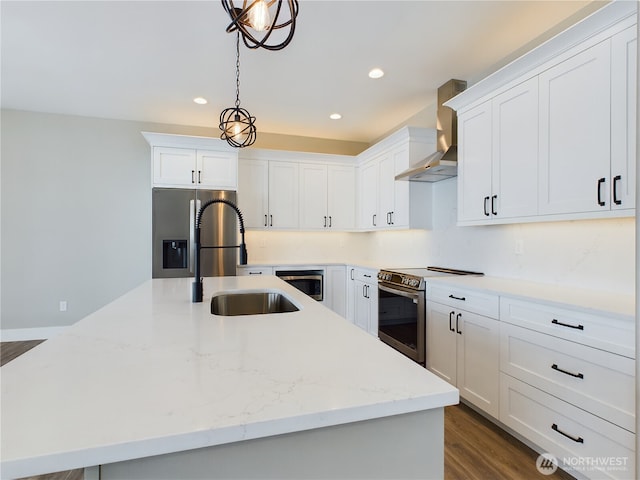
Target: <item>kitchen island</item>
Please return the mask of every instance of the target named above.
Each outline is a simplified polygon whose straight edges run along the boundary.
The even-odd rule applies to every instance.
[[[98,467],[100,479],[167,478],[443,478],[443,408],[458,402],[458,390],[274,276],[204,278],[205,302],[191,303],[191,279],[156,279],[148,281],[2,368],[1,476],[5,479],[83,467]],[[210,314],[210,298],[219,292],[276,289],[292,299],[300,311],[265,315],[219,316]],[[98,468],[87,468],[88,475],[98,475]]]

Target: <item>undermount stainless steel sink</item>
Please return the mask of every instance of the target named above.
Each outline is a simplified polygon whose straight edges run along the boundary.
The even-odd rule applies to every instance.
[[[283,293],[275,291],[253,291],[249,292],[244,292],[220,294],[211,298],[211,313],[215,315],[228,316],[268,314],[292,312],[299,311],[299,308],[287,297]]]

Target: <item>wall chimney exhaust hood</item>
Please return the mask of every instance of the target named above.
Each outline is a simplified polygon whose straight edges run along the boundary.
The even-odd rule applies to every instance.
[[[452,79],[437,89],[437,141],[438,151],[432,154],[395,177],[396,180],[402,180],[428,182],[437,182],[457,175],[457,116],[454,110],[443,105],[447,101],[466,89],[466,81]]]

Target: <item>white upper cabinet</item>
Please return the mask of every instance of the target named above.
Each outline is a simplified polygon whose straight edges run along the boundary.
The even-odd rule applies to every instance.
[[[458,219],[461,224],[491,223],[497,219],[522,217],[537,214],[538,126],[538,84],[535,78],[519,84],[496,97],[460,114],[458,122],[459,130],[459,155],[464,159],[458,166]]]
[[[492,100],[493,118],[493,151],[492,172],[491,215],[501,218],[523,217],[537,214],[538,132],[538,81],[534,78],[520,84],[499,95]]]
[[[611,209],[631,209],[635,208],[636,171],[637,97],[637,32],[635,27],[630,27],[612,38],[612,44],[611,113],[611,204]]]
[[[611,2],[590,16],[494,73],[448,101],[446,105],[457,110],[459,119],[458,218],[460,225],[580,219],[635,215],[635,187],[637,64],[637,2]]]
[[[361,230],[427,228],[431,227],[431,185],[423,182],[411,182],[404,180],[395,180],[395,176],[436,150],[435,129],[409,129],[405,127],[361,154],[359,158],[361,163],[358,169],[358,225]]]
[[[327,229],[340,230],[355,229],[355,167],[346,165],[309,164],[300,163],[300,228],[306,230],[323,230]]]
[[[237,152],[220,139],[142,132],[152,149],[152,172],[153,186],[180,188],[196,188],[222,190],[237,190],[238,184],[238,167]]]
[[[539,77],[540,97],[540,214],[558,214],[596,211],[610,208],[609,191],[611,184],[610,176],[611,116],[611,42],[607,40],[541,73]]]
[[[268,228],[269,202],[269,164],[267,160],[253,159],[241,159],[239,161],[238,199],[238,205],[243,214],[246,228],[263,229]]]
[[[299,225],[299,164],[291,162],[269,161],[269,214],[268,223],[270,228],[283,229],[297,229]]]
[[[203,150],[196,150],[197,183],[199,187],[213,188],[223,190],[237,190],[238,179],[237,164],[238,166],[237,157],[230,157],[229,153]]]
[[[486,102],[472,109],[460,114],[458,118],[459,138],[459,156],[465,161],[459,161],[458,170],[458,218],[459,222],[472,221],[482,221],[489,216],[491,211],[488,201],[491,194],[492,162],[492,113],[491,102]]]
[[[258,159],[240,159],[238,197],[239,208],[243,212],[246,228],[259,229],[298,229],[298,164],[291,162],[283,162]]]

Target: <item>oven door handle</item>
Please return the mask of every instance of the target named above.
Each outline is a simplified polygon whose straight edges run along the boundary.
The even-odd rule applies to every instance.
[[[415,300],[419,300],[422,291],[402,290],[397,287],[391,288],[379,283],[378,286],[379,289],[388,293],[401,296]]]

